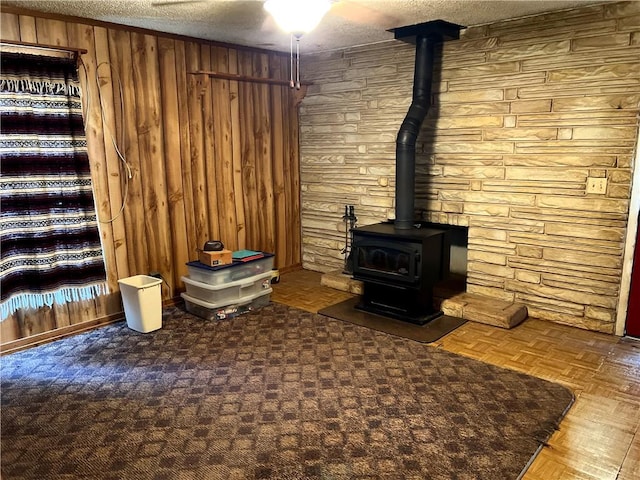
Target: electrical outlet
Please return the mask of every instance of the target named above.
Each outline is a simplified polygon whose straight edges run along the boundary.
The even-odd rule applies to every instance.
[[[586,193],[601,194],[605,194],[607,186],[607,178],[588,177],[586,187]]]

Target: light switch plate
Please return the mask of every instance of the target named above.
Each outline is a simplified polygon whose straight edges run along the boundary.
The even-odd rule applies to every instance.
[[[592,177],[588,177],[586,187],[586,193],[601,194],[605,194],[607,186],[607,179],[605,178]]]

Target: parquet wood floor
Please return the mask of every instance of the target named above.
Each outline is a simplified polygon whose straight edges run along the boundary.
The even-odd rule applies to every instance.
[[[591,332],[530,318],[514,329],[508,330],[477,323],[469,322],[431,345],[459,354],[563,384],[574,392],[576,400],[547,446],[542,450],[524,476],[524,480],[640,480],[640,341]],[[321,273],[302,270],[282,274],[280,283],[275,285],[271,300],[283,303],[313,312],[353,296],[348,293],[320,286]]]

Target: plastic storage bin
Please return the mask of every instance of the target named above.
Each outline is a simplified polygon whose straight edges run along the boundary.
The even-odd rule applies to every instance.
[[[126,321],[129,328],[142,333],[147,333],[162,328],[161,279],[144,275],[138,275],[118,280],[122,296]]]
[[[213,285],[218,285],[239,280],[257,275],[272,270],[274,265],[274,255],[265,253],[263,258],[258,259],[245,262],[236,262],[225,265],[212,267],[205,265],[200,262],[190,262],[186,264],[188,268],[189,278],[196,281]]]
[[[247,312],[258,309],[269,304],[272,288],[238,299],[237,303],[230,305],[226,305],[216,304],[192,297],[185,293],[180,294],[185,302],[186,310],[192,314],[207,320],[216,320],[229,319]]]
[[[190,296],[214,304],[222,306],[237,303],[241,299],[256,294],[265,290],[270,289],[270,282],[272,275],[271,270],[264,273],[233,282],[229,282],[221,285],[213,285],[197,281],[187,277],[181,277],[186,287],[186,293]]]

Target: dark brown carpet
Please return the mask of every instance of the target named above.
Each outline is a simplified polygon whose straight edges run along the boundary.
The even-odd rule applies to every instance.
[[[571,392],[562,386],[366,328],[273,303],[263,309],[226,321],[208,322],[173,308],[165,311],[164,328],[145,335],[129,330],[123,322],[1,358],[2,479],[377,479],[515,479],[554,429],[573,399]]]
[[[419,325],[355,309],[360,297],[355,297],[321,309],[318,313],[329,317],[367,327],[372,329],[424,343],[433,342],[464,324],[466,320],[454,317],[443,315],[423,325]]]

